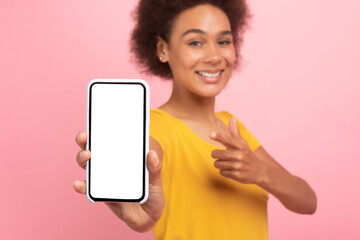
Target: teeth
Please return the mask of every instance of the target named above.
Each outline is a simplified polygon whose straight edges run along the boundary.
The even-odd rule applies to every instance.
[[[207,77],[216,77],[220,75],[221,71],[220,71],[216,73],[201,72],[197,72],[201,75]]]

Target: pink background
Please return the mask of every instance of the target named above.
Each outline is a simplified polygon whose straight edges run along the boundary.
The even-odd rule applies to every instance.
[[[85,172],[77,166],[75,159],[78,148],[74,140],[78,131],[86,129],[86,85],[93,78],[144,78],[149,82],[151,89],[151,106],[155,108],[165,101],[170,93],[171,85],[154,78],[149,78],[140,74],[129,60],[129,33],[133,26],[129,16],[137,1],[128,2],[111,0],[99,1],[58,1],[0,1],[0,115],[0,239],[153,239],[151,232],[144,234],[135,233],[119,220],[101,203],[93,205],[85,197],[75,193],[72,188],[72,181],[85,178]],[[288,211],[272,196],[269,202],[269,219],[270,239],[360,239],[359,223],[360,217],[359,171],[360,167],[360,27],[359,2],[347,0],[291,1],[276,0],[272,1],[251,1],[250,5],[254,16],[251,30],[247,31],[243,52],[243,69],[235,74],[217,101],[217,110],[226,109],[236,114],[262,143],[265,148],[292,173],[306,179],[316,191],[318,198],[318,210],[314,216],[299,215]]]

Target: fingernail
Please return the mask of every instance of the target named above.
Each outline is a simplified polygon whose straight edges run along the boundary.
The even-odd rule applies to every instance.
[[[157,158],[156,163],[156,167],[158,167],[160,163],[160,162]]]
[[[156,163],[156,167],[158,167],[160,163],[160,162],[157,158]]]
[[[156,168],[159,164],[159,161],[158,156],[156,152],[157,151],[154,151],[155,157],[155,162]]]
[[[211,132],[210,135],[212,138],[216,138],[217,134],[215,132]]]

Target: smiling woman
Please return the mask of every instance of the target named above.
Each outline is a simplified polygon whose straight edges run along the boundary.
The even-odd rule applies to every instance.
[[[228,23],[230,27],[232,34],[236,57],[236,62],[239,63],[240,58],[239,51],[243,37],[243,33],[246,29],[250,15],[245,1],[223,0],[175,0],[171,1],[148,0],[140,2],[133,15],[136,25],[132,34],[131,45],[131,49],[134,54],[135,60],[140,67],[146,72],[159,76],[170,79],[172,75],[171,70],[167,64],[160,64],[154,53],[154,47],[159,37],[168,43],[172,33],[174,25],[180,13],[188,9],[199,5],[210,4],[220,9],[226,14]]]
[[[177,17],[177,21],[173,25],[171,36],[168,43],[159,36],[157,44],[157,56],[162,57],[162,62],[169,65],[172,73],[174,84],[188,90],[185,94],[194,94],[206,97],[213,97],[219,94],[224,87],[231,76],[235,61],[235,49],[233,43],[233,37],[229,21],[225,13],[218,8],[211,5],[200,5],[183,12]]]
[[[149,197],[147,202],[142,205],[135,203],[107,203],[111,210],[131,228],[139,232],[154,230],[155,239],[268,239],[267,207],[268,193],[274,195],[289,210],[299,213],[312,214],[316,209],[316,195],[309,185],[302,179],[291,174],[269,155],[257,140],[234,115],[226,111],[214,112],[215,98],[226,86],[239,59],[238,52],[248,16],[245,2],[240,0],[216,1],[189,1],[141,0],[135,16],[137,24],[132,36],[132,50],[137,63],[149,73],[173,80],[173,89],[169,100],[157,109],[152,109],[150,119],[150,151],[147,160],[149,171]],[[87,139],[86,133],[82,132],[77,135],[77,142],[82,149],[76,159],[82,168],[90,157],[90,152],[83,149]],[[77,192],[84,193],[85,181],[76,181],[73,186]]]

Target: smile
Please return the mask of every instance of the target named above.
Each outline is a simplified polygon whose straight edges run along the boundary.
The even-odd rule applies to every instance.
[[[220,75],[223,71],[221,71],[213,73],[207,72],[206,72],[199,71],[195,72],[202,76],[209,77],[216,77]]]

